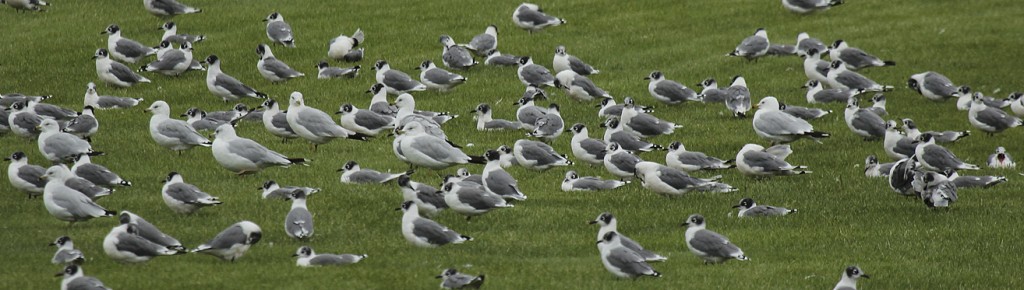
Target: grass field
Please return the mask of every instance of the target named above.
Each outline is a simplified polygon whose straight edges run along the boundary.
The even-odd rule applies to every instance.
[[[432,278],[448,267],[487,275],[486,289],[638,288],[817,289],[833,287],[846,265],[857,264],[873,277],[858,284],[867,289],[1020,288],[1024,283],[1013,271],[1019,267],[1019,217],[1024,206],[1018,171],[985,169],[974,174],[1008,175],[1010,182],[988,190],[961,190],[961,200],[948,211],[927,210],[919,201],[898,197],[879,179],[864,178],[862,161],[869,154],[884,156],[880,141],[866,143],[845,128],[841,104],[827,104],[835,113],[812,123],[833,136],[822,143],[795,142],[790,162],[811,166],[811,175],[756,180],[734,171],[719,172],[739,192],[666,199],[635,184],[614,191],[597,193],[563,193],[558,188],[565,169],[540,172],[509,168],[530,198],[512,209],[496,211],[468,222],[453,212],[442,213],[436,220],[478,240],[431,250],[408,245],[400,233],[399,191],[396,185],[360,186],[341,184],[335,170],[348,160],[357,160],[363,167],[403,172],[408,167],[390,153],[391,138],[382,137],[363,143],[346,140],[331,142],[312,153],[305,142],[282,143],[256,123],[241,123],[239,133],[292,157],[312,158],[311,167],[272,168],[255,175],[237,177],[217,165],[207,148],[191,149],[180,156],[155,144],[146,131],[150,115],[141,110],[155,100],[168,100],[175,116],[193,105],[211,111],[231,108],[206,90],[204,72],[190,72],[176,78],[146,74],[154,82],[123,90],[100,85],[99,93],[147,99],[136,109],[96,112],[102,126],[92,145],[109,155],[93,158],[136,184],[98,202],[111,210],[131,210],[193,248],[239,220],[250,220],[263,227],[263,239],[235,264],[198,254],[158,258],[141,265],[120,265],[104,255],[101,241],[117,220],[108,218],[79,223],[69,230],[45,211],[41,199],[28,200],[5,181],[0,185],[2,210],[3,289],[57,288],[61,280],[51,276],[61,268],[48,263],[54,249],[45,245],[66,232],[88,256],[84,271],[116,289],[327,289],[435,289],[440,281]],[[602,71],[591,79],[617,97],[634,96],[640,103],[657,105],[655,115],[686,126],[672,135],[652,139],[662,145],[678,139],[689,149],[731,159],[745,143],[767,144],[753,133],[749,119],[735,119],[720,105],[687,104],[669,107],[654,103],[642,78],[655,69],[689,86],[711,75],[724,83],[737,73],[746,77],[755,101],[769,94],[791,104],[805,105],[801,59],[794,57],[766,58],[754,63],[723,56],[757,28],[765,26],[773,42],[792,44],[800,31],[828,42],[838,38],[898,63],[895,67],[865,69],[864,74],[898,89],[887,94],[890,117],[912,117],[923,130],[972,130],[978,133],[948,148],[970,163],[981,164],[997,145],[1023,157],[1021,128],[990,137],[970,127],[965,112],[955,110],[954,102],[931,103],[905,87],[909,75],[928,70],[942,72],[956,82],[999,97],[1024,88],[1019,73],[1023,6],[1016,1],[853,1],[824,13],[802,16],[786,12],[777,1],[555,1],[538,3],[549,13],[569,20],[565,25],[531,35],[513,25],[509,17],[519,1],[230,1],[190,0],[205,13],[175,17],[181,33],[206,33],[208,40],[196,45],[195,56],[220,55],[224,71],[284,102],[291,91],[303,91],[308,105],[331,112],[347,101],[365,109],[371,97],[363,92],[374,82],[372,62],[382,58],[409,74],[425,58],[440,62],[439,34],[448,34],[463,43],[492,23],[499,27],[499,49],[505,53],[534,56],[537,63],[550,67],[554,47],[561,44]],[[119,23],[125,37],[156,45],[163,21],[147,13],[139,1],[55,1],[46,13],[19,13],[7,7],[0,8],[0,93],[55,94],[50,103],[78,109],[87,82],[98,81],[91,57],[95,49],[106,46],[106,36],[98,34],[110,23]],[[523,88],[512,69],[481,66],[462,73],[471,81],[449,93],[415,93],[420,108],[455,112],[464,115],[444,126],[450,138],[473,155],[524,137],[522,132],[477,132],[469,111],[480,101],[494,104],[496,118],[511,118]],[[622,232],[670,259],[654,266],[663,278],[618,280],[603,269],[594,244],[597,228],[586,224],[604,210],[617,214]],[[260,200],[255,189],[266,180],[323,188],[308,204],[317,221],[315,238],[306,244],[288,238],[281,228],[290,203]],[[275,55],[308,75],[303,78],[272,85],[257,74],[255,46],[267,42],[262,17],[279,10],[296,31],[297,49],[274,47]],[[691,213],[704,213],[710,228],[731,238],[753,260],[706,266],[687,251],[679,224]],[[358,27],[366,32],[364,71],[356,80],[316,80],[314,63],[326,57],[326,42],[340,33],[350,34]],[[161,181],[169,171],[180,171],[186,180],[221,198],[226,204],[185,217],[168,210],[160,196]],[[368,253],[370,258],[358,264],[339,268],[298,268],[290,255],[302,244],[324,253]],[[798,214],[776,219],[736,219],[730,207],[744,197],[801,210]],[[585,122],[594,136],[602,135],[593,104],[572,102],[562,92],[551,91],[567,123]],[[0,155],[25,150],[33,164],[45,163],[34,142],[9,134],[0,137]],[[456,167],[438,173],[421,169],[412,179],[433,184]],[[583,175],[611,176],[602,169],[578,164],[571,168]],[[569,132],[553,143],[557,151],[569,154]],[[663,152],[642,153],[645,160],[664,162]]]

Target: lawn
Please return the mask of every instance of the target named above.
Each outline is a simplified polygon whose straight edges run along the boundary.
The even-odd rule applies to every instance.
[[[694,175],[720,175],[739,192],[720,194],[697,193],[667,200],[634,183],[611,192],[567,193],[558,190],[565,168],[540,172],[509,168],[530,199],[466,222],[460,215],[445,211],[436,220],[477,240],[465,244],[425,250],[408,244],[400,234],[400,192],[396,185],[341,185],[336,169],[353,159],[363,167],[396,172],[409,168],[390,152],[391,138],[382,136],[363,143],[344,139],[323,145],[314,153],[304,140],[282,143],[257,123],[240,123],[239,133],[290,156],[313,159],[309,167],[274,168],[239,178],[215,163],[208,148],[195,148],[180,155],[156,145],[146,132],[150,115],[141,110],[155,100],[167,100],[175,117],[192,105],[212,112],[232,107],[207,92],[204,72],[189,72],[177,78],[145,73],[154,82],[126,89],[98,85],[99,94],[146,98],[144,104],[132,109],[96,112],[102,128],[93,138],[93,147],[109,154],[93,158],[135,183],[98,202],[109,209],[133,211],[193,248],[231,224],[248,219],[263,227],[263,239],[234,264],[199,254],[157,258],[142,265],[120,265],[104,255],[101,240],[118,221],[107,217],[76,224],[70,229],[47,213],[40,199],[28,199],[6,182],[0,183],[4,260],[0,284],[12,289],[56,288],[60,267],[48,263],[54,249],[45,244],[66,233],[88,257],[83,269],[115,289],[244,289],[434,289],[440,281],[433,278],[448,267],[487,275],[486,289],[634,288],[819,289],[833,287],[845,266],[856,264],[873,277],[858,284],[867,289],[1021,288],[1024,284],[1012,271],[1020,266],[1015,254],[1023,249],[1015,219],[1024,207],[1018,171],[985,169],[967,174],[1008,176],[1010,182],[990,189],[961,190],[961,200],[948,210],[928,210],[920,201],[899,197],[881,180],[862,175],[864,157],[872,153],[886,160],[880,141],[865,141],[848,130],[843,120],[843,104],[816,105],[836,112],[812,124],[834,135],[820,143],[796,141],[790,161],[813,169],[810,175],[754,179],[733,170]],[[969,125],[966,112],[955,110],[954,101],[931,102],[905,87],[909,75],[931,69],[997,98],[1024,87],[1019,76],[1023,6],[1016,1],[853,1],[824,13],[798,16],[783,9],[779,1],[555,1],[538,3],[549,13],[567,19],[567,24],[531,34],[514,26],[509,17],[519,1],[230,1],[190,0],[205,13],[174,17],[180,33],[203,33],[209,39],[194,46],[197,59],[217,53],[224,71],[283,103],[292,91],[302,91],[308,105],[333,113],[343,102],[366,108],[371,96],[363,92],[374,83],[373,61],[386,58],[393,67],[411,74],[423,59],[440,63],[439,35],[448,34],[461,43],[496,23],[501,52],[533,56],[536,63],[549,67],[555,47],[559,45],[603,71],[591,79],[617,97],[634,96],[638,102],[656,106],[655,115],[685,126],[674,134],[651,139],[661,145],[680,140],[690,149],[729,159],[746,143],[768,144],[754,134],[749,119],[734,119],[721,104],[661,105],[648,95],[643,77],[656,70],[689,86],[709,76],[725,84],[734,75],[745,76],[755,101],[771,94],[790,104],[804,105],[802,60],[795,57],[765,58],[755,62],[725,56],[740,40],[764,26],[773,42],[793,44],[800,31],[828,42],[839,39],[898,63],[895,67],[864,69],[863,74],[898,89],[887,94],[890,118],[913,118],[923,130],[972,130],[976,134],[948,147],[965,161],[981,165],[998,145],[1023,157],[1021,128],[988,137]],[[46,13],[19,13],[5,6],[0,8],[0,93],[54,94],[49,103],[78,109],[88,82],[98,82],[91,55],[107,41],[100,33],[108,24],[119,23],[123,36],[156,45],[163,21],[147,13],[138,0],[55,1]],[[525,137],[521,131],[477,132],[469,111],[482,101],[493,104],[495,118],[512,118],[523,89],[514,68],[480,66],[462,72],[470,81],[450,93],[416,92],[417,107],[463,115],[444,126],[449,137],[472,155]],[[670,259],[654,265],[663,278],[617,279],[602,267],[595,244],[597,227],[586,224],[604,210],[618,216],[620,231]],[[257,187],[270,178],[282,184],[323,188],[308,201],[317,222],[313,241],[298,242],[285,236],[282,225],[290,203],[258,199]],[[268,42],[261,19],[273,11],[280,12],[295,30],[297,48],[272,47],[275,55],[308,76],[276,85],[264,80],[255,69],[257,44]],[[725,235],[742,248],[752,261],[705,265],[686,250],[680,223],[691,213],[703,213],[710,229]],[[326,57],[327,41],[339,34],[351,34],[357,27],[366,32],[364,71],[352,80],[317,80],[314,65]],[[186,217],[172,212],[160,198],[161,181],[171,170],[225,202]],[[358,264],[339,268],[299,268],[290,256],[303,244],[323,253],[367,253],[370,258]],[[593,104],[572,102],[562,92],[549,89],[568,125],[585,122],[594,137],[603,135]],[[737,219],[731,207],[745,196],[762,203],[800,209],[796,215],[770,219]],[[9,134],[0,136],[0,154],[25,151],[33,164],[45,164],[35,142]],[[440,171],[420,169],[412,179],[433,184],[457,168]],[[602,168],[579,164],[570,167],[583,175],[613,177]],[[569,132],[552,143],[556,150],[569,155]],[[664,162],[663,152],[641,153],[644,160]],[[260,101],[246,99],[250,108]]]

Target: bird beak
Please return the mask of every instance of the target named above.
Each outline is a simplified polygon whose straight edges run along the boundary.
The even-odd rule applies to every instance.
[[[421,67],[418,66],[413,69],[415,70],[421,70]]]
[[[45,175],[41,176],[38,178],[41,180],[46,180],[49,178]]]
[[[107,34],[109,33],[105,30],[100,32],[101,36],[103,34]]]
[[[333,114],[339,115],[343,113],[342,111],[338,111]]]
[[[340,172],[344,171],[344,168],[340,168],[336,170],[336,172]]]
[[[188,115],[184,113],[178,116],[182,117],[187,117]]]
[[[867,274],[862,274],[861,277],[870,279],[870,276]]]
[[[469,113],[475,113],[478,111],[474,110],[470,110]]]
[[[588,224],[595,224],[599,222],[596,220],[591,220],[593,221],[589,221]]]
[[[11,161],[12,159],[8,157],[6,157],[2,160],[7,161]]]
[[[292,254],[291,257],[296,257],[299,255],[297,254]]]
[[[436,279],[440,279],[443,278],[443,275],[439,275],[435,276]]]
[[[59,277],[63,276],[64,273],[63,272],[59,272],[55,274],[54,273],[54,277]]]
[[[738,208],[742,206],[740,205],[736,205],[732,206],[732,208]]]
[[[56,245],[56,243],[54,242],[52,242],[47,245],[52,246]]]
[[[42,128],[41,125],[38,125],[34,127],[37,129],[38,130]]]
[[[603,240],[599,240],[595,242],[595,244],[599,244],[603,242]]]
[[[648,77],[644,77],[643,79],[645,80],[649,80],[652,78]]]
[[[403,209],[399,207],[400,208],[395,208],[395,211],[400,211]]]
[[[608,128],[606,127],[608,126],[603,123],[599,125],[601,128]]]
[[[687,226],[690,224],[687,222],[685,222],[680,225],[682,226]]]
[[[151,112],[151,109],[147,108],[143,110],[146,112]]]
[[[267,22],[269,20],[265,19],[260,20],[263,22]]]

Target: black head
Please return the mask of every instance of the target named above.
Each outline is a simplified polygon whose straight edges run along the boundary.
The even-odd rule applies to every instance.
[[[911,119],[907,118],[902,120],[903,126],[908,129],[916,129],[916,123]]]
[[[918,137],[918,141],[923,142],[921,143],[926,143],[933,139],[933,138],[932,134],[928,133],[923,133]]]
[[[870,278],[871,277],[864,273],[863,272],[859,267],[855,266],[850,266],[846,268],[845,273],[847,277],[855,278],[859,278],[861,277],[866,278]]]
[[[27,157],[25,153],[20,151],[15,151],[17,152],[12,153],[9,158],[6,158],[6,160],[16,161],[20,161]]]
[[[816,48],[812,48],[807,51],[807,53],[810,57],[811,56],[817,55],[820,51]]]
[[[442,190],[446,192],[450,192],[453,188],[454,184],[453,182],[446,182],[444,185]]]
[[[831,48],[835,49],[836,48],[837,48],[842,44],[844,43],[844,40],[840,39],[837,39],[832,43]]]
[[[635,100],[631,97],[627,96],[625,98],[624,96],[623,103],[626,104],[635,104]]]
[[[70,264],[64,268],[63,272],[59,273],[58,272],[56,276],[62,276],[60,275],[72,276],[77,275],[81,270],[79,266],[74,264]]]
[[[421,70],[425,70],[429,69],[432,64],[433,64],[432,61],[428,60],[424,60],[426,61],[421,62],[421,64],[417,67],[414,69]]]
[[[668,147],[668,149],[673,151],[677,150],[682,146],[681,142],[677,141],[673,141],[675,142],[670,143]]]
[[[112,24],[107,27],[106,28],[101,34],[113,34],[119,32],[120,30],[119,26],[116,24]]]
[[[267,21],[276,20],[280,18],[282,16],[277,12],[273,12],[264,19],[263,21]]]
[[[408,210],[415,204],[414,201],[405,201],[401,204],[400,209],[401,210],[406,211]]]
[[[751,198],[743,198],[738,205],[732,207],[737,208],[741,207],[745,208],[749,208],[753,207],[754,203],[754,200]]]
[[[448,268],[441,273],[441,275],[435,277],[438,278],[443,278],[456,275],[458,274],[458,271],[456,269],[452,268]]]
[[[180,176],[180,174],[176,172],[170,172],[166,177],[164,181],[165,182],[169,182],[177,176]]]
[[[574,171],[571,170],[566,172],[565,181],[574,180],[579,178],[578,174]]]
[[[379,60],[375,62],[373,68],[374,70],[378,70],[382,69],[386,66],[388,66],[388,65],[387,61],[383,60]]]
[[[961,94],[970,94],[972,90],[971,87],[970,87],[966,85],[961,85],[963,86],[958,87],[958,92]]]
[[[614,99],[610,98],[602,98],[600,102],[600,106],[607,106],[609,103],[614,101]]]
[[[524,56],[519,59],[519,64],[522,65],[526,65],[530,61],[530,57],[528,56]]]
[[[163,42],[162,40],[158,46],[160,48],[169,48],[171,44],[170,43],[169,41],[164,40]]]
[[[167,22],[166,22],[159,28],[162,30],[168,30],[172,29],[176,26],[175,22],[171,21]]]
[[[917,80],[913,78],[909,78],[907,82],[908,87],[915,91],[919,93],[921,93],[921,89],[919,84]]]
[[[663,73],[659,71],[654,71],[646,78],[644,79],[651,80],[657,80],[663,78]]]
[[[317,67],[315,68],[321,69],[325,68],[329,66],[327,62],[325,61],[319,61],[315,66]]]
[[[560,111],[560,107],[556,103],[553,103],[549,104],[549,110],[553,110],[557,112]]]
[[[355,109],[353,105],[349,103],[346,103],[342,105],[339,112],[345,114],[352,113],[354,110]]]
[[[93,58],[105,58],[109,57],[109,52],[104,48],[100,48],[95,52]]]
[[[268,189],[277,184],[274,180],[269,180],[265,181],[260,189]]]
[[[618,128],[620,123],[619,119],[617,118],[608,118],[605,122],[604,124],[606,128],[613,129]]]
[[[511,154],[513,149],[505,145],[502,145],[497,148],[498,151],[508,154]]]
[[[133,235],[137,235],[139,234],[139,230],[137,225],[135,224],[129,223],[126,225],[126,229],[125,229],[127,233]]]
[[[359,164],[355,161],[348,161],[348,162],[344,164],[343,169],[346,170],[351,170],[355,168]]]
[[[839,69],[843,66],[843,62],[839,60],[835,60],[830,63],[830,69],[835,70]]]
[[[118,216],[119,224],[127,224],[131,222],[132,218],[131,214],[127,212],[123,212]]]
[[[709,87],[718,83],[717,82],[714,78],[708,78],[704,80],[698,85],[705,87]]]
[[[603,236],[601,241],[598,242],[603,242],[607,243],[613,241],[618,235],[618,233],[614,231],[610,231]]]
[[[564,55],[566,52],[565,46],[561,45],[560,45],[556,47],[555,52],[556,55]]]
[[[878,164],[878,160],[876,156],[874,155],[870,155],[866,157],[865,162],[866,165],[871,165]]]
[[[399,186],[404,187],[405,187],[409,186],[411,179],[408,175],[402,175],[397,178],[397,182]]]
[[[606,150],[609,152],[612,152],[618,150],[620,146],[619,145],[619,144],[615,142],[611,142],[606,146]]]
[[[246,244],[251,245],[255,244],[259,241],[260,241],[262,237],[262,233],[260,231],[256,231],[249,234],[249,236],[246,242]]]
[[[302,190],[297,190],[290,193],[290,198],[293,199],[305,199],[306,197],[306,192]]]
[[[215,55],[211,54],[205,60],[206,63],[211,65],[215,64],[219,62],[219,57]]]
[[[500,159],[500,154],[498,151],[494,150],[489,150],[485,152],[484,157],[485,157],[487,161],[495,161]]]
[[[604,225],[611,224],[615,218],[614,217],[610,212],[603,212],[594,220],[589,223],[591,224],[600,223]]]
[[[584,130],[586,130],[586,126],[584,124],[580,123],[575,123],[570,129],[571,132],[578,134],[582,132]]]
[[[703,216],[699,214],[694,214],[690,216],[689,216],[685,222],[682,224],[685,226],[699,226],[704,224],[705,220]]]
[[[247,106],[243,103],[238,103],[232,108],[236,111],[243,112],[248,112],[249,110]]]
[[[273,100],[268,98],[261,104],[261,107],[269,108],[274,107],[272,106],[276,104],[276,101]]]
[[[475,111],[485,114],[491,111],[491,109],[489,105],[485,103],[482,103],[477,106]]]
[[[306,246],[301,246],[296,252],[293,256],[307,257],[312,255],[312,250],[310,247]]]
[[[67,236],[60,236],[62,237],[58,237],[51,245],[62,246],[66,244],[67,242],[71,241],[71,238]]]
[[[259,44],[256,49],[256,53],[262,57],[266,52],[266,48],[267,49],[265,44]]]
[[[380,83],[375,83],[375,84],[371,86],[369,90],[366,91],[369,93],[376,94],[380,92],[384,89],[384,85]]]

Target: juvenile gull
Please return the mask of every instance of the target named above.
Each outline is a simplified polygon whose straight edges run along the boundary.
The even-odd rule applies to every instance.
[[[231,76],[223,72],[221,68],[221,61],[217,55],[210,55],[205,60],[209,67],[207,71],[206,80],[207,89],[215,96],[219,97],[225,102],[238,100],[244,97],[249,97],[262,99],[266,99],[267,95],[248,86]]]
[[[883,119],[873,112],[859,107],[859,100],[856,98],[850,98],[847,103],[844,115],[847,126],[852,132],[864,138],[864,140],[875,140],[886,135],[886,123]]]
[[[911,75],[907,82],[909,87],[926,98],[933,101],[940,101],[954,97],[958,95],[958,89],[949,78],[939,73],[932,71],[927,71],[917,74]]]
[[[394,117],[379,114],[370,110],[364,110],[357,108],[351,104],[347,103],[342,105],[336,114],[340,114],[339,122],[342,127],[360,134],[371,136],[377,136],[380,132],[393,130],[395,126],[394,121]]]
[[[183,14],[202,13],[202,10],[184,5],[175,0],[144,0],[144,5],[147,11],[152,14],[159,17],[171,17]]]
[[[462,235],[432,220],[421,217],[416,203],[412,201],[404,201],[399,209],[403,211],[401,232],[407,241],[416,246],[426,248],[434,248],[449,244],[460,244],[474,239],[468,236]]]
[[[64,128],[60,130],[63,132],[72,134],[87,141],[91,142],[91,136],[97,132],[99,128],[98,120],[95,117],[92,106],[85,106],[80,114],[66,123]]]
[[[552,147],[541,142],[523,139],[519,139],[514,144],[512,148],[516,161],[520,165],[528,169],[543,171],[556,166],[571,166],[573,162],[569,160],[563,155],[558,154]]]
[[[597,242],[602,262],[606,269],[615,276],[622,278],[635,278],[641,276],[661,277],[661,273],[653,269],[647,262],[645,258],[635,251],[624,246],[621,238],[616,231],[610,231],[605,234]]]
[[[481,103],[470,113],[475,113],[476,123],[476,130],[481,131],[508,130],[513,130],[520,129],[523,125],[518,121],[513,121],[502,119],[494,119],[492,116],[493,112],[491,106],[485,103]]]
[[[51,260],[51,263],[56,264],[74,264],[79,265],[85,262],[85,256],[79,249],[74,248],[74,243],[70,237],[66,236],[60,236],[53,242],[49,244],[58,248]]]
[[[534,64],[531,57],[525,56],[520,58],[519,63],[520,64],[517,70],[517,74],[521,82],[526,86],[533,85],[538,87],[543,86],[555,87],[555,78],[548,69],[540,65]]]
[[[743,39],[733,52],[727,54],[728,56],[743,57],[747,59],[748,61],[756,59],[766,54],[770,45],[767,33],[764,28],[757,28],[754,34]]]
[[[150,120],[149,125],[150,134],[153,140],[160,146],[179,152],[198,146],[211,147],[213,143],[201,135],[184,121],[169,118],[170,110],[169,105],[163,101],[156,101],[146,110],[153,114]]]
[[[351,37],[343,34],[331,39],[328,44],[328,50],[327,54],[329,58],[336,60],[343,60],[350,61],[345,57],[352,53],[361,50],[361,48],[357,49],[364,41],[365,37],[361,29],[357,28]]]
[[[232,124],[226,124],[218,127],[214,132],[215,138],[212,145],[212,152],[215,159],[219,164],[230,171],[240,175],[245,174],[256,173],[267,167],[275,166],[288,167],[292,165],[299,165],[304,164],[310,160],[302,158],[290,158],[280,153],[273,151],[258,143],[250,139],[238,136]]]
[[[95,61],[96,72],[100,80],[108,84],[123,88],[132,86],[138,83],[150,83],[150,80],[137,74],[125,65],[119,62],[110,59],[108,50],[101,48],[96,51],[93,57]]]
[[[147,56],[156,54],[157,49],[144,45],[134,40],[122,37],[120,27],[116,24],[111,24],[100,34],[108,34],[107,45],[107,49],[113,57],[126,62],[135,63]]]
[[[392,69],[386,60],[379,60],[374,64],[373,68],[376,72],[375,76],[377,83],[383,84],[383,85],[388,93],[396,95],[413,91],[423,91],[427,89],[425,85],[413,79],[407,74],[401,71]]]
[[[201,190],[195,185],[184,182],[182,175],[176,172],[170,172],[165,180],[161,192],[162,197],[166,205],[172,210],[180,214],[190,214],[195,212],[204,207],[218,205],[222,204],[218,197],[213,196]]]
[[[663,73],[659,71],[653,71],[651,74],[643,79],[649,80],[648,91],[656,100],[666,104],[677,104],[689,101],[701,101],[702,99],[695,91],[675,81],[666,79]]]
[[[614,189],[628,184],[630,182],[615,180],[606,180],[593,176],[580,176],[574,171],[570,170],[566,172],[565,177],[561,183],[561,189],[566,192],[575,191],[598,191]]]
[[[440,285],[441,288],[446,289],[479,289],[485,281],[485,275],[474,276],[458,272],[455,268],[448,268],[434,278],[443,279]]]
[[[184,252],[157,244],[139,235],[139,230],[137,225],[129,223],[125,223],[114,227],[105,237],[103,243],[104,252],[115,261],[123,263],[142,263],[159,256],[168,256],[180,254],[184,254]]]
[[[111,96],[103,95],[99,95],[96,90],[94,82],[89,82],[87,85],[87,90],[84,96],[84,106],[90,106],[95,109],[115,109],[130,108],[139,104],[144,98],[131,98]]]
[[[718,176],[708,179],[701,179],[692,177],[682,171],[656,163],[646,162],[639,162],[635,167],[635,176],[640,179],[643,187],[661,195],[669,197],[682,196],[692,191],[713,192],[732,192],[738,189],[724,183],[716,181],[722,177]]]
[[[830,57],[833,60],[841,60],[849,70],[857,70],[869,67],[894,66],[895,62],[888,60],[883,60],[873,55],[869,54],[858,48],[850,47],[846,41],[840,39],[835,41],[829,49]]]
[[[737,169],[745,175],[754,176],[789,175],[807,174],[813,172],[806,170],[807,166],[794,166],[785,161],[786,155],[778,156],[771,151],[776,147],[766,149],[762,146],[755,144],[747,144],[737,153],[736,160]],[[779,145],[783,147],[789,145]]]
[[[264,78],[272,82],[277,82],[284,81],[289,79],[301,77],[306,74],[295,70],[285,63],[275,57],[269,46],[265,44],[259,44],[255,52],[260,56],[260,60],[257,63],[257,69]]]
[[[212,239],[190,251],[208,254],[225,260],[233,262],[244,255],[252,245],[256,244],[262,238],[262,232],[259,226],[249,221],[242,221],[230,226],[219,233]]]
[[[371,183],[382,184],[398,178],[401,176],[410,174],[413,172],[395,173],[384,173],[370,169],[362,169],[356,161],[348,161],[339,169],[337,171],[342,172],[341,177],[341,183]]]
[[[439,41],[444,47],[442,53],[442,63],[449,68],[458,69],[467,69],[479,63],[475,59],[474,61],[472,54],[464,47],[458,46],[450,36],[446,35],[441,35]]]
[[[353,67],[344,68],[336,67],[332,67],[325,61],[321,61],[316,64],[316,68],[318,69],[318,79],[345,78],[355,78],[358,74],[362,66],[357,65]]]
[[[29,198],[37,197],[43,194],[47,182],[41,178],[47,169],[37,165],[29,164],[27,155],[23,152],[17,151],[12,153],[9,157],[3,159],[10,162],[7,168],[7,175],[10,183],[13,187],[26,193]]]
[[[552,66],[553,69],[556,74],[565,71],[572,71],[580,75],[584,76],[601,73],[600,71],[573,55],[567,53],[564,45],[560,45],[556,47],[553,59]]]
[[[425,60],[416,69],[421,71],[420,76],[420,81],[429,89],[437,90],[443,92],[447,92],[459,85],[465,83],[468,79],[462,76],[437,67],[431,60]]]
[[[308,246],[301,246],[293,256],[298,258],[297,259],[296,265],[302,267],[327,266],[336,266],[347,265],[357,263],[369,256],[365,254],[317,254]]]
[[[513,22],[519,27],[526,30],[530,33],[536,32],[550,26],[556,26],[567,23],[565,19],[555,17],[544,13],[538,5],[524,2],[517,7],[512,16]]]
[[[787,208],[756,204],[752,198],[743,198],[740,203],[732,207],[740,209],[737,215],[739,218],[746,217],[759,217],[782,216],[797,212],[797,209],[787,209]]]
[[[606,143],[599,139],[590,138],[587,127],[581,123],[575,123],[568,131],[573,133],[573,136],[570,142],[571,151],[576,159],[594,165],[602,165],[605,153]]]
[[[491,24],[486,27],[484,32],[473,37],[469,43],[461,45],[464,47],[475,52],[479,56],[488,56],[497,50],[498,38],[498,34],[497,25]]]
[[[266,34],[273,43],[281,44],[287,47],[295,48],[294,37],[291,26],[286,22],[281,14],[277,12],[273,12],[263,19],[262,21],[267,23],[266,30]]]
[[[685,242],[689,250],[695,255],[703,260],[705,264],[712,263],[723,263],[730,259],[746,261],[750,259],[744,255],[742,250],[732,243],[724,236],[712,231],[706,229],[705,218],[699,214],[694,214],[689,216],[682,225],[687,227],[685,235]]]
[[[681,142],[675,141],[670,144],[666,156],[666,165],[673,168],[687,172],[702,170],[710,170],[727,169],[736,167],[734,163],[736,159],[724,160],[709,156],[702,152],[692,151],[687,151],[685,147]]]

